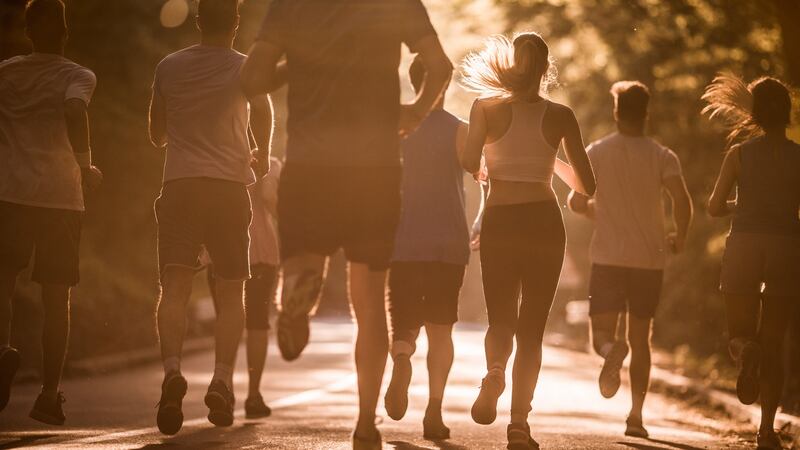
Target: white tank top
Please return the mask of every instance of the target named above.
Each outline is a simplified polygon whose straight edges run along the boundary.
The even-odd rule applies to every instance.
[[[545,139],[542,132],[542,123],[549,101],[544,100],[533,103],[510,102],[512,113],[511,122],[505,134],[497,140],[484,146],[484,153],[489,178],[504,181],[551,183],[553,177],[557,148],[553,148]]]

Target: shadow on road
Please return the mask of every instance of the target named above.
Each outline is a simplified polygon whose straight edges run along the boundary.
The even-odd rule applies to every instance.
[[[683,450],[703,450],[702,448],[684,444],[677,443],[669,441],[649,438],[645,440],[662,446],[656,446],[631,442],[620,441],[616,443],[632,448],[642,450],[664,450],[665,448],[669,448]]]
[[[402,441],[389,441],[388,444],[393,445],[395,450],[429,450],[429,447],[422,447],[408,442]],[[453,444],[443,440],[438,440],[434,441],[430,441],[440,450],[469,450],[469,448],[464,446]]]
[[[58,437],[59,435],[55,433],[41,433],[43,434],[27,435],[16,440],[0,444],[0,450],[5,449],[9,449],[27,447],[35,444],[37,441],[49,439]]]

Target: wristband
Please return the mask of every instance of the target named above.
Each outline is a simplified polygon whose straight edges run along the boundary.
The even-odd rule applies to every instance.
[[[91,150],[86,152],[74,153],[77,162],[80,168],[87,168],[91,167],[92,163],[91,158]]]

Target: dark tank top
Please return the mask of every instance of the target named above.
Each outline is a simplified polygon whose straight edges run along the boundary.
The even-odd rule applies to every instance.
[[[732,232],[736,232],[800,236],[800,220],[799,216],[800,204],[800,145],[790,140],[779,143],[770,143],[763,137],[758,137],[742,144],[739,149],[740,167],[737,190],[737,204],[732,223]]]

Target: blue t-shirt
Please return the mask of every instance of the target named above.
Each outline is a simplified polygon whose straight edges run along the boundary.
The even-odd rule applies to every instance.
[[[416,131],[402,142],[401,147],[403,162],[402,193],[402,210],[395,243],[393,261],[423,261],[467,265],[469,258],[469,234],[465,211],[464,174],[457,157],[456,138],[460,122],[458,118],[443,110],[436,110],[429,115]]]

